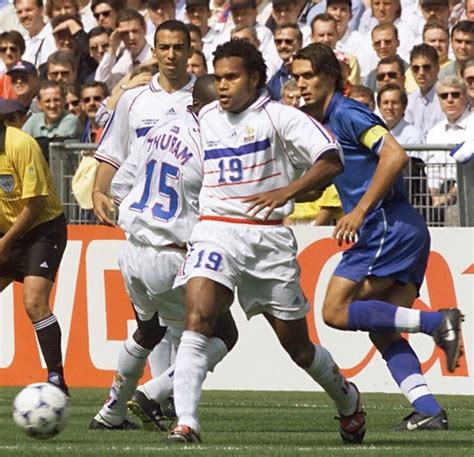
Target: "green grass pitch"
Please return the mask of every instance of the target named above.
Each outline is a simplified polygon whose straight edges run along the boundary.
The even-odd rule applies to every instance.
[[[160,441],[165,435],[159,432],[132,431],[127,432],[103,431],[88,431],[88,424],[106,396],[106,389],[72,389],[71,417],[66,428],[59,436],[47,441],[39,441],[29,438],[16,428],[11,417],[11,404],[19,388],[0,388],[0,456],[99,456],[171,456],[175,455],[206,456],[293,456],[297,455],[346,456],[359,455],[384,456],[474,456],[473,409],[473,398],[465,396],[439,396],[440,400],[448,412],[450,432],[394,432],[389,429],[411,411],[401,395],[379,394],[364,394],[363,398],[367,417],[367,431],[364,444],[359,446],[343,446],[338,433],[338,423],[333,419],[335,411],[326,394],[310,392],[285,392],[207,391],[203,393],[200,411],[201,415],[203,446],[172,448],[161,446]]]

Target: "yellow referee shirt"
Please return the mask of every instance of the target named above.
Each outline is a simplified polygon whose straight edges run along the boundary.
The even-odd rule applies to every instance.
[[[17,128],[7,127],[6,132],[4,150],[0,149],[0,233],[6,233],[25,206],[25,199],[38,196],[47,196],[47,204],[30,228],[58,217],[64,211],[52,184],[52,179],[49,167],[39,146],[33,138]]]

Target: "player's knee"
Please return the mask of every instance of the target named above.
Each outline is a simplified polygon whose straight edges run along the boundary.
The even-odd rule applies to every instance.
[[[338,321],[338,317],[337,308],[336,308],[329,303],[325,302],[323,307],[322,314],[324,322],[328,326],[337,328]]]
[[[230,312],[226,312],[218,317],[212,336],[218,337],[224,342],[229,352],[235,345],[238,339],[238,330],[234,320]]]
[[[209,312],[203,312],[198,309],[188,311],[186,318],[186,329],[196,332],[209,337],[213,334],[217,318],[216,314]]]
[[[160,342],[164,335],[166,331],[166,327],[162,327],[159,322],[158,314],[156,313],[149,321],[143,321],[137,318],[137,324],[138,328],[133,335],[134,340],[142,347],[148,349],[152,349]]]
[[[47,317],[51,314],[48,304],[43,302],[33,295],[29,295],[24,297],[24,306],[28,316],[32,322],[37,322]]]

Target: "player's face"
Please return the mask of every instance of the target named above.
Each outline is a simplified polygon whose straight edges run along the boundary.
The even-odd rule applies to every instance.
[[[439,66],[434,64],[434,63],[424,56],[418,56],[413,59],[410,66],[413,75],[416,82],[420,88],[420,90],[424,93],[430,90],[436,82],[439,69]]]
[[[188,60],[192,55],[192,51],[186,42],[184,34],[180,31],[160,30],[156,37],[156,47],[154,51],[159,68],[160,76],[163,76],[169,80],[173,80],[181,78],[186,74]]]
[[[381,97],[380,104],[379,108],[383,118],[389,127],[389,128],[393,128],[400,121],[404,114],[404,108],[401,100],[399,91],[395,90],[388,90],[383,93]]]
[[[335,84],[334,78],[322,73],[318,75],[313,69],[310,61],[305,59],[295,59],[292,64],[292,73],[294,78],[297,82],[297,87],[301,90],[301,95],[306,105],[325,106],[329,100],[334,90]]]
[[[257,87],[259,80],[258,72],[249,75],[245,69],[243,59],[239,57],[231,57],[229,58],[222,58],[216,61],[214,67],[214,72],[216,80],[216,88],[222,109],[237,114],[244,110],[254,102],[257,97]]]
[[[438,54],[440,64],[444,62],[448,59],[449,39],[448,34],[444,30],[440,29],[428,29],[424,34],[424,43],[430,45],[435,48]]]

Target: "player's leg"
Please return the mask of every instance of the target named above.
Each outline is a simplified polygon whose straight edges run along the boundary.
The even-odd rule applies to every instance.
[[[129,408],[144,422],[153,422],[157,428],[163,430],[163,420],[168,418],[165,413],[163,405],[173,393],[173,385],[175,370],[175,365],[173,364],[159,376],[154,378],[139,386],[133,397],[128,403]],[[238,337],[238,331],[230,311],[227,311],[219,315],[214,331],[208,342],[208,371],[213,371],[215,367],[228,353],[234,346]]]
[[[396,306],[386,301],[374,299],[362,300],[355,299],[354,291],[358,284],[351,280],[338,276],[333,276],[330,281],[323,307],[323,317],[326,324],[332,327],[343,330],[358,330],[382,333],[402,332],[413,333],[422,333],[433,336],[437,344],[441,346],[447,355],[449,371],[454,371],[460,354],[460,330],[462,318],[462,314],[457,310],[425,311],[414,310]],[[381,281],[394,281],[389,278],[382,278]]]
[[[172,343],[171,334],[169,328],[161,340],[159,344],[153,349],[148,358],[148,362],[152,378],[156,378],[165,372],[169,368],[172,363],[171,359],[173,350]]]
[[[206,277],[192,277],[186,284],[186,328],[183,332],[176,357],[174,379],[174,395],[178,424],[167,438],[167,442],[179,442],[200,441],[199,435],[200,427],[197,411],[203,383],[207,374],[209,363],[208,355],[210,338],[213,333],[219,314],[231,306],[233,299],[233,293],[229,288]]]
[[[266,313],[264,315],[274,330],[281,344],[295,363],[306,371],[326,392],[333,400],[340,415],[341,435],[344,441],[348,443],[361,443],[365,433],[365,420],[361,405],[358,391],[355,385],[344,378],[328,350],[321,346],[313,344],[309,338],[306,319],[302,318],[297,320],[286,321]]]
[[[53,284],[51,280],[43,277],[35,276],[25,276],[23,283],[23,300],[26,311],[34,327],[38,340],[48,371],[48,381],[58,386],[67,393],[67,388],[64,380],[64,376],[61,343],[61,329],[56,317],[52,312],[49,306],[50,295]]]
[[[404,419],[398,428],[402,430],[428,429],[432,430],[447,429],[448,424],[446,414],[429,389],[425,378],[422,373],[419,359],[407,340],[398,333],[369,333],[371,340],[382,355],[393,378],[399,386],[402,393],[413,406],[414,412]],[[385,300],[397,306],[411,308],[418,293],[418,287],[412,283],[404,285],[394,284],[384,295]],[[360,298],[374,297],[372,284],[377,278],[367,278],[362,287]]]
[[[117,364],[117,368],[109,394],[105,403],[92,420],[90,424],[90,429],[97,430],[113,430],[138,429],[137,425],[127,419],[127,403],[135,391],[139,380],[142,376],[146,361],[151,351],[159,342],[166,331],[165,327],[160,326],[158,315],[156,311],[150,319],[144,321],[137,313],[136,318],[138,328],[123,344],[120,350]]]

